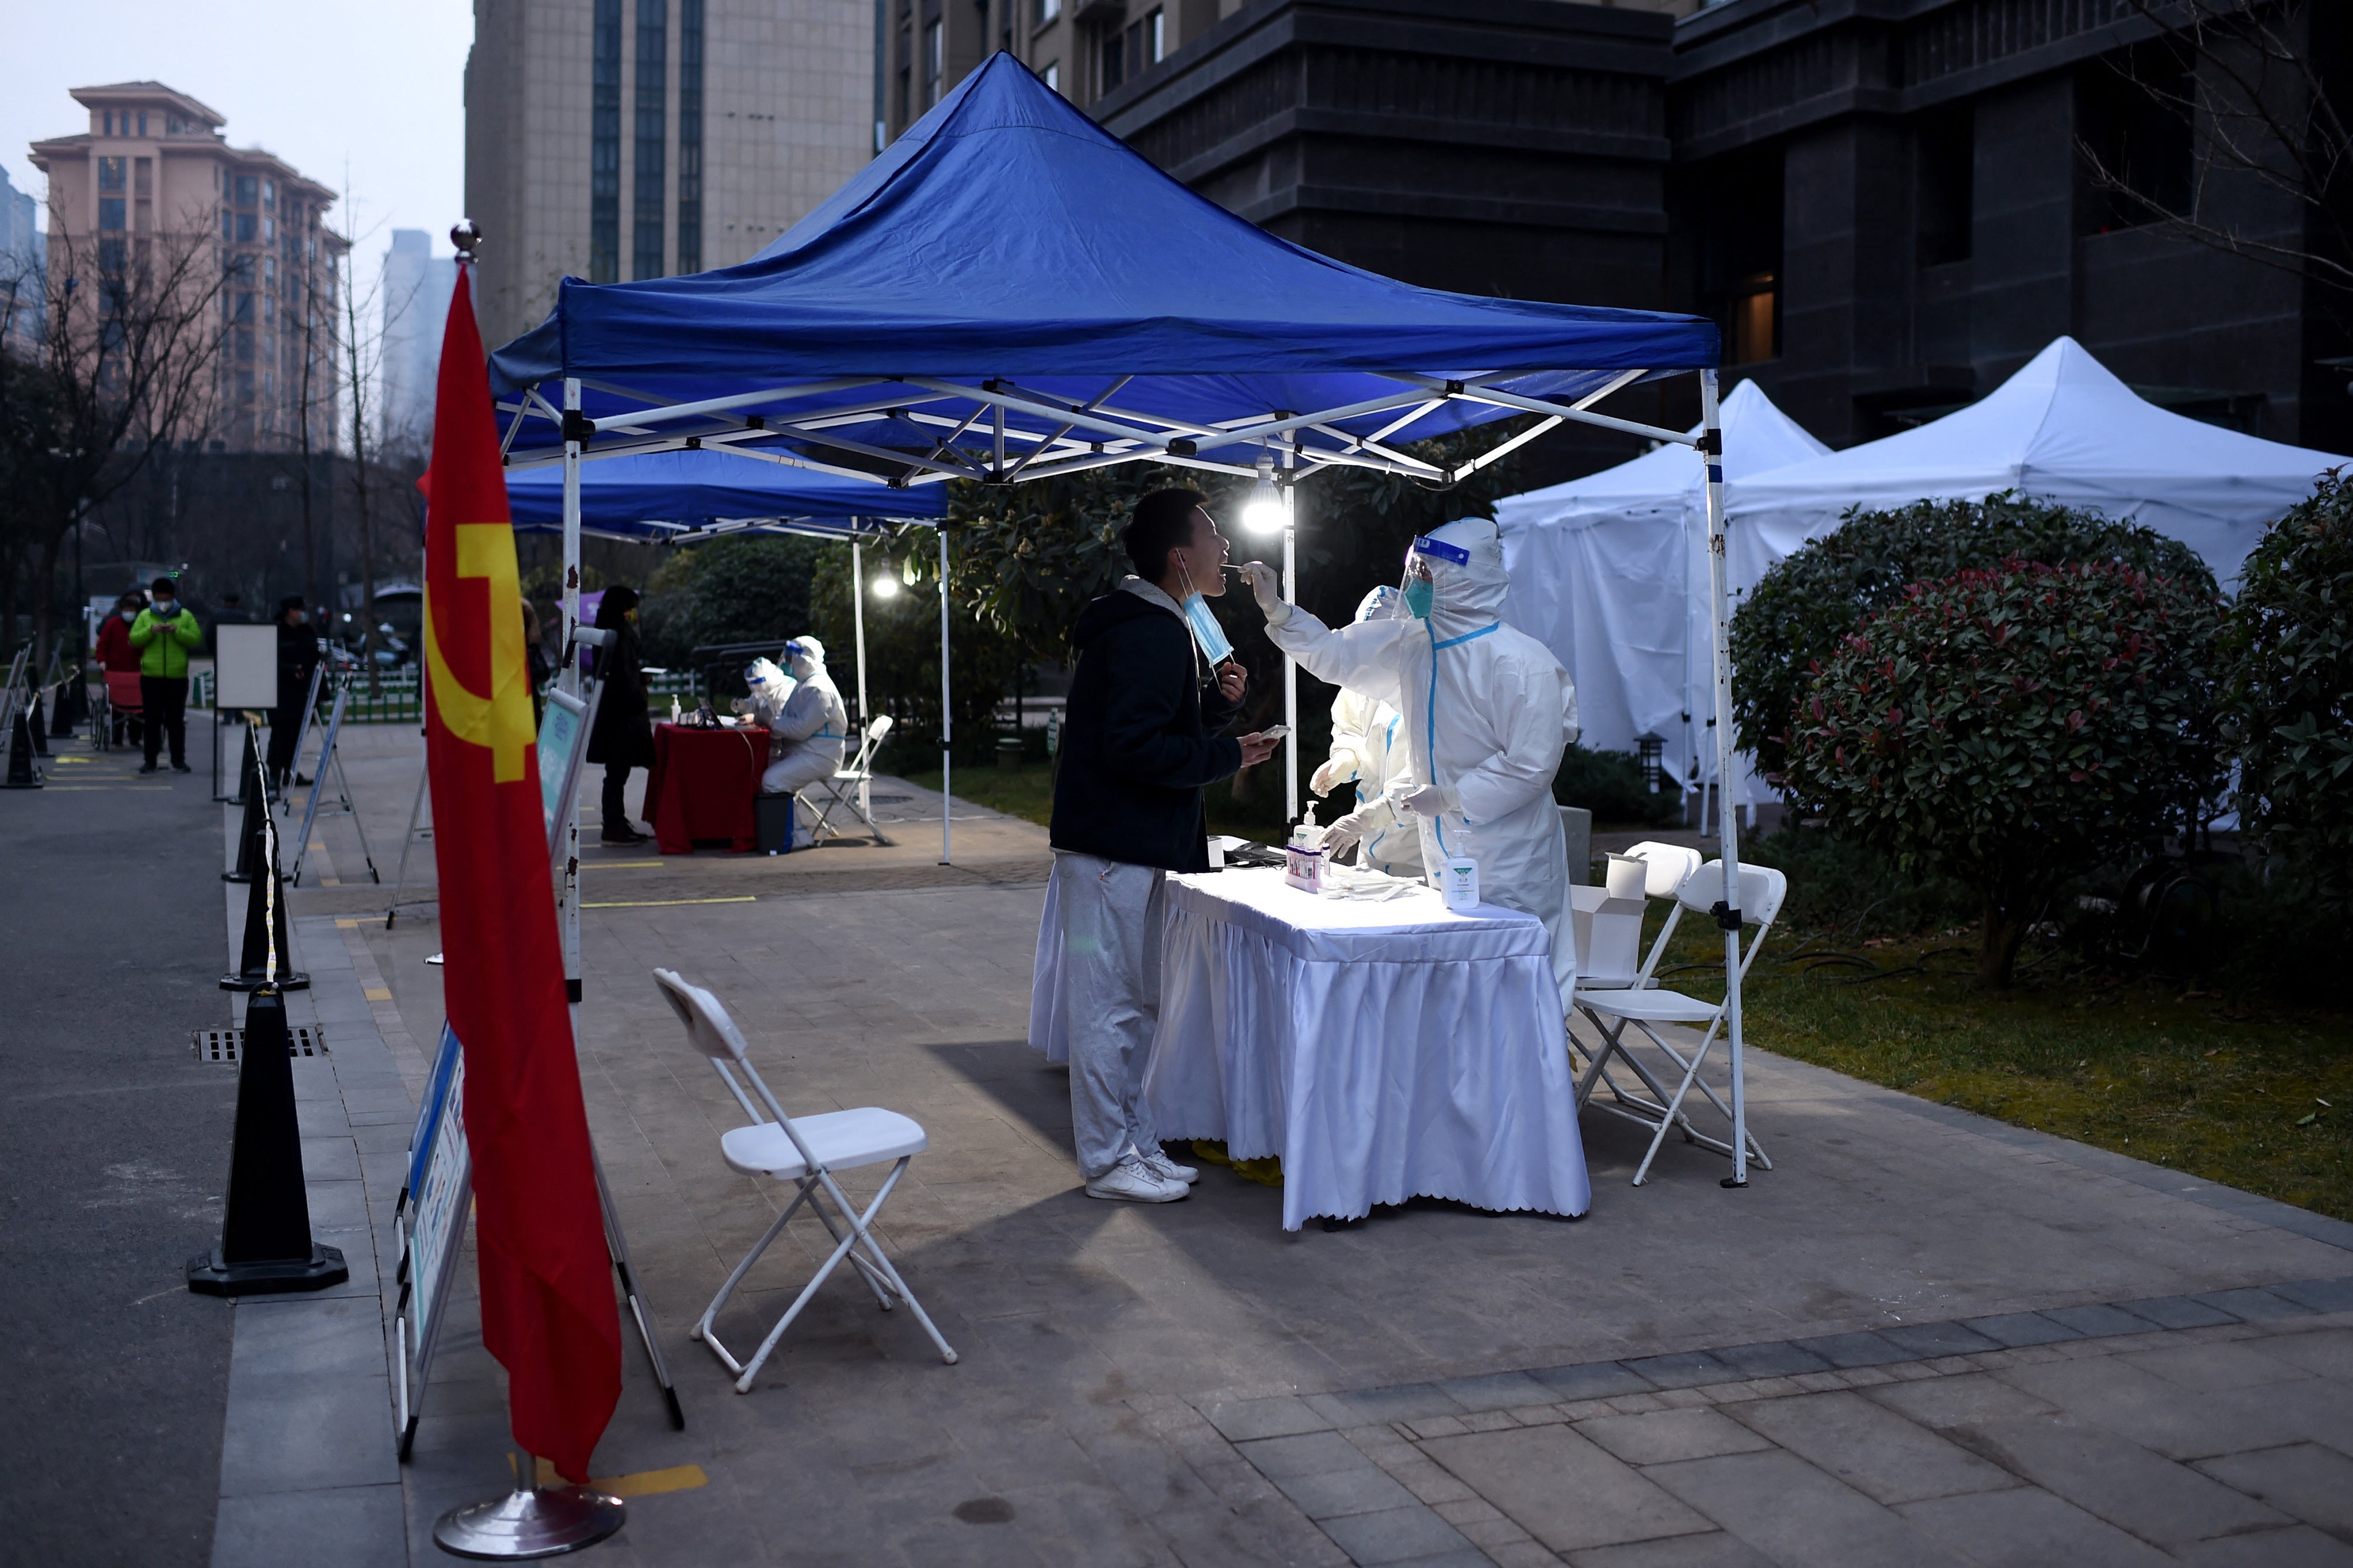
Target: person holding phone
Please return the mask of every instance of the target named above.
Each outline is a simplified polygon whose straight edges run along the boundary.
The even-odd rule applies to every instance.
[[[1248,682],[1206,601],[1225,593],[1227,545],[1198,491],[1170,488],[1142,498],[1121,538],[1134,573],[1082,610],[1071,638],[1077,657],[1064,716],[1050,826],[1054,861],[1039,942],[1029,1041],[1052,1059],[1067,1049],[1076,1152],[1090,1197],[1155,1204],[1185,1198],[1198,1173],[1168,1158],[1142,1103],[1142,1080],[1156,1022],[1166,873],[1208,869],[1204,787],[1270,757],[1280,740],[1272,734],[1222,735],[1240,714]]]

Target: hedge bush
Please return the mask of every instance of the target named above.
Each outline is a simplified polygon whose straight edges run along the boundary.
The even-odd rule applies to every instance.
[[[1923,501],[1888,511],[1850,511],[1836,531],[1809,542],[1769,570],[1739,605],[1730,626],[1736,722],[1742,743],[1755,751],[1760,773],[1787,794],[1787,739],[1789,722],[1820,663],[1828,661],[1863,618],[1900,601],[1907,585],[2015,559],[2052,564],[2112,561],[2212,595],[2212,574],[2189,547],[2143,528],[2007,492],[1975,501]]]
[[[2188,825],[2220,787],[2210,665],[2220,604],[2208,587],[2105,563],[2057,567],[2016,559],[1907,587],[1901,600],[1873,616],[1820,665],[1791,730],[1786,763],[1793,789],[1819,805],[1830,831],[1894,856],[1905,868],[1947,875],[1976,892],[1984,910],[1979,978],[2006,985],[2023,934],[2062,883]]]
[[[1589,749],[1572,742],[1566,749],[1553,788],[1557,804],[1589,809],[1597,826],[1628,825],[1656,826],[1681,818],[1683,809],[1683,795],[1671,776],[1664,779],[1660,793],[1650,793],[1639,760],[1633,753]]]
[[[2314,896],[2324,911],[2341,919],[2353,914],[2353,483],[2334,471],[2323,479],[2315,495],[2274,523],[2244,563],[2239,594],[2222,631],[2220,652],[2223,731],[2242,770],[2234,801],[2249,847],[2291,886]]]

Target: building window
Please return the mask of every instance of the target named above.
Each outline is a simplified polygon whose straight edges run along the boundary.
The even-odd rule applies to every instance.
[[[1060,16],[1061,8],[1060,0],[1036,0],[1035,12],[1035,24],[1040,27],[1053,21]]]
[[[233,214],[224,211],[221,215],[221,238],[224,243],[233,242],[235,218]]]
[[[1102,74],[1101,92],[1107,94],[1166,58],[1165,13],[1157,7],[1124,27],[1105,32],[1101,45]]]
[[[927,109],[940,101],[944,74],[944,21],[933,21],[925,26],[923,37],[924,105]]]
[[[138,135],[143,138],[148,134],[147,119],[147,111],[138,111],[137,117],[138,128]]]
[[[1049,89],[1057,92],[1060,92],[1060,69],[1058,61],[1047,63],[1041,74],[1041,79]]]
[[[126,198],[115,196],[99,198],[99,227],[102,230],[123,230],[126,226]]]
[[[702,270],[702,239],[704,0],[681,0],[681,37],[677,226],[678,270],[684,275]]]
[[[260,205],[266,210],[275,212],[276,194],[274,181],[263,179],[260,187]]]
[[[618,280],[619,227],[618,211],[622,71],[621,63],[621,0],[596,0],[593,30],[590,281],[606,284]]]
[[[121,191],[126,188],[128,159],[121,156],[102,156],[98,159],[98,188],[101,191]]]
[[[1918,265],[1937,266],[1968,259],[1972,248],[1974,134],[1973,115],[1968,104],[1922,119],[1915,130],[1915,223]]]
[[[258,198],[259,180],[252,176],[237,176],[235,181],[235,200],[237,205],[249,206],[254,205]]]
[[[633,231],[632,277],[639,280],[664,276],[665,146],[667,110],[667,0],[637,0],[637,49],[635,91]]]
[[[2076,79],[2076,131],[2084,189],[2077,205],[2079,232],[2094,234],[2163,222],[2167,215],[2187,215],[2192,206],[2195,153],[2194,129],[2188,107],[2198,89],[2189,60],[2158,40],[2089,63]]]
[[[255,215],[242,213],[236,216],[236,238],[237,243],[251,243],[256,239],[257,221]]]
[[[1781,356],[1783,207],[1783,153],[1778,145],[1723,161],[1702,175],[1703,208],[1699,289],[1702,310],[1716,319],[1724,338],[1724,361],[1728,364],[1755,363]]]

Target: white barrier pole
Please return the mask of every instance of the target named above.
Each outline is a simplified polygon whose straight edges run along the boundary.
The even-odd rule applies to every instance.
[[[941,741],[943,812],[943,846],[941,865],[952,864],[951,820],[952,815],[951,778],[953,729],[949,658],[949,633],[948,542],[944,524],[938,531],[942,716]]]
[[[584,443],[578,439],[574,416],[581,408],[581,381],[566,377],[564,385],[564,409],[567,416],[564,449],[562,511],[563,606],[562,663],[558,689],[576,699],[581,686],[577,634],[580,615],[581,463]],[[564,969],[568,999],[576,1004],[582,997],[578,897],[578,786],[575,781],[560,873],[558,902]]]

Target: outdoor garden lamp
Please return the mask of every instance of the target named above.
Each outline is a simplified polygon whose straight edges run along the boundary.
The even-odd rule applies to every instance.
[[[871,592],[876,600],[888,600],[895,597],[900,593],[900,585],[896,579],[887,572],[879,574],[872,580]]]

